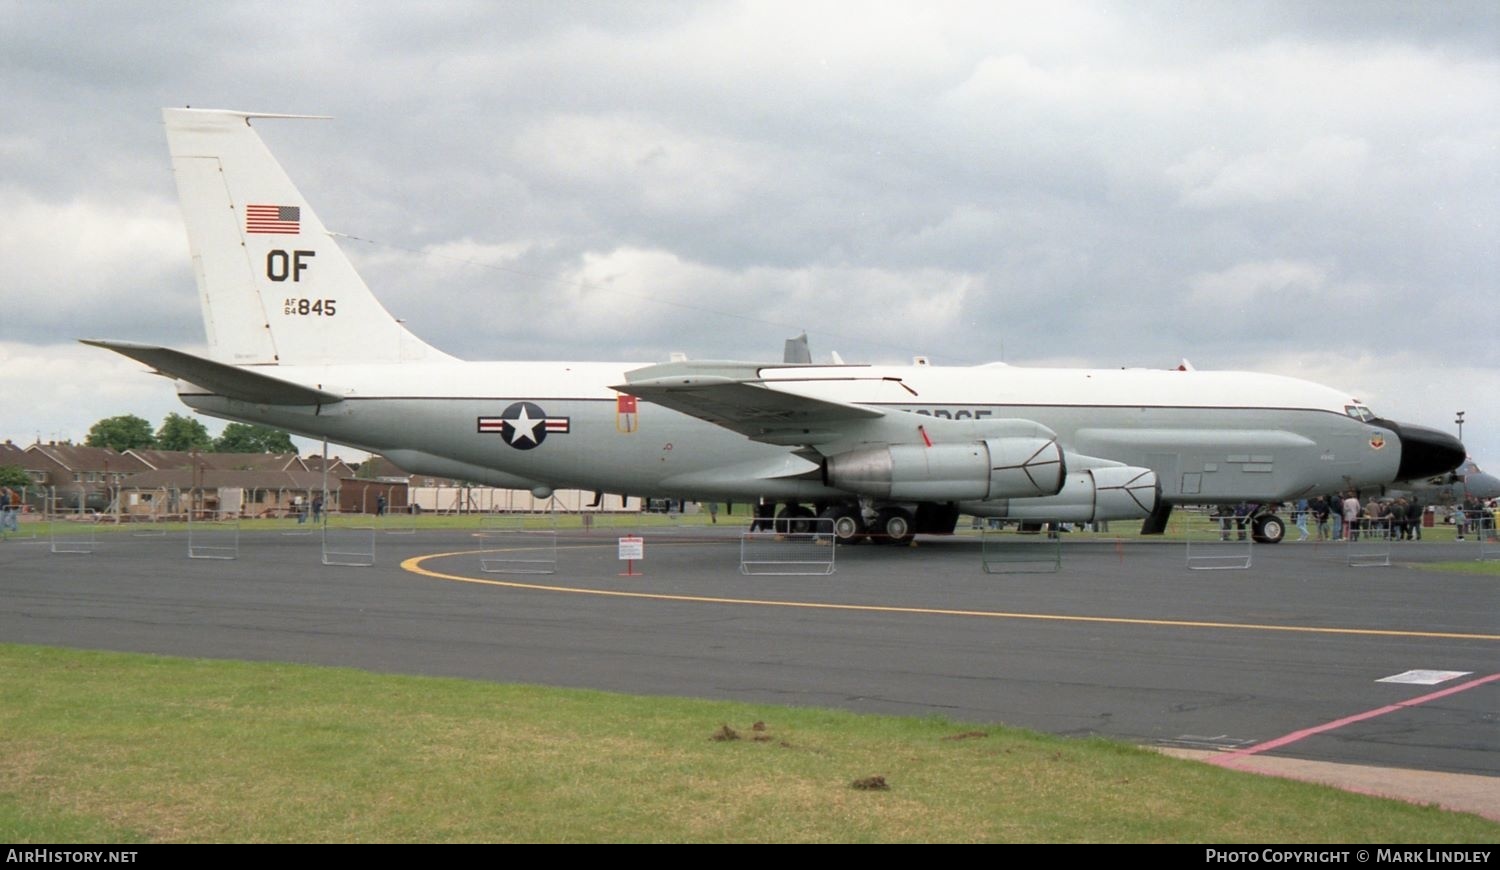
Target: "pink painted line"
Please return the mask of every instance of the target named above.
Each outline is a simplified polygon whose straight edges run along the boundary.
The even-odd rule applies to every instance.
[[[1370,719],[1400,710],[1413,707],[1486,684],[1500,679],[1500,673],[1495,673],[1415,698],[1345,717],[1320,725],[1296,731],[1281,737],[1252,746],[1222,754],[1208,760],[1210,764],[1229,766],[1240,759],[1282,747],[1314,735],[1334,730],[1353,723]]]

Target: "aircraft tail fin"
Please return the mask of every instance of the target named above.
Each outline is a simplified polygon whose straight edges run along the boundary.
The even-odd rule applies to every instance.
[[[377,300],[250,124],[252,119],[307,117],[217,110],[165,109],[163,113],[211,355],[218,361],[235,364],[322,364],[340,362],[392,362],[451,359],[410,333]]]

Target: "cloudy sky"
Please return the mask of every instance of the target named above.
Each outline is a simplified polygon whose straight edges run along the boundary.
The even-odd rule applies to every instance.
[[[673,350],[699,358],[779,359],[784,339],[805,329],[816,358],[896,362],[924,353],[939,363],[1172,367],[1184,356],[1200,368],[1267,370],[1352,390],[1383,415],[1452,430],[1456,410],[1466,410],[1465,438],[1480,464],[1500,468],[1500,4],[1415,2],[845,3],[316,3],[76,3],[0,1],[0,263],[0,439],[83,438],[93,420],[127,412],[158,421],[180,407],[169,384],[127,360],[74,342],[100,336],[200,349],[204,339],[158,109],[171,105],[333,115],[334,121],[262,121],[256,126],[330,228],[358,239],[347,246],[375,293],[427,341],[465,358],[665,360]]]

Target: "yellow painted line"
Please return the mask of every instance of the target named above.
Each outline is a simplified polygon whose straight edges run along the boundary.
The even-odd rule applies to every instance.
[[[663,601],[859,612],[970,617],[1001,619],[1248,630],[1365,636],[1500,641],[1500,635],[1488,634],[1305,626],[1052,614],[802,601],[738,598],[627,591],[495,580],[452,574],[432,570],[422,566],[426,560],[477,554],[495,550],[466,550],[412,557],[403,561],[400,567],[409,572],[435,579],[506,588],[574,594]]]

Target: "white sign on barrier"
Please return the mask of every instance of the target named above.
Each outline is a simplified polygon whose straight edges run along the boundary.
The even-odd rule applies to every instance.
[[[626,561],[640,560],[644,559],[644,538],[637,536],[625,536],[618,539],[618,559]]]

